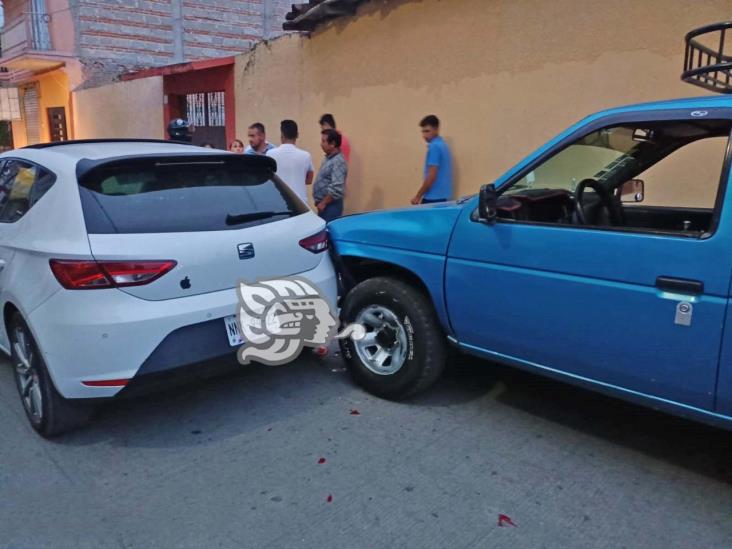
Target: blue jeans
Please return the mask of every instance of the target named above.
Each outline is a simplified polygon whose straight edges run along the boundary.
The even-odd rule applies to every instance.
[[[447,201],[446,197],[445,199],[431,199],[423,198],[421,202],[421,204],[428,204],[445,202]]]
[[[343,212],[343,199],[339,199],[331,202],[318,215],[327,222],[329,222],[341,216]]]

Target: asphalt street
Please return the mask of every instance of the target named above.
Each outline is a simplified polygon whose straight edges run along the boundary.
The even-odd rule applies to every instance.
[[[375,399],[353,386],[334,351],[327,360],[309,356],[284,367],[249,366],[221,376],[193,381],[152,395],[105,404],[89,428],[49,442],[37,437],[26,424],[7,360],[0,358],[0,547],[19,548],[151,547],[376,548],[732,548],[732,434],[661,414],[586,391],[485,363],[455,363],[437,388],[404,404]]]

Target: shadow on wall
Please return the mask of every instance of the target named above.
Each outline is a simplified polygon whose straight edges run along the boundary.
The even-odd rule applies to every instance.
[[[658,9],[664,3],[659,0],[638,3],[634,0],[594,1],[592,18],[579,17],[577,13],[585,4],[577,0],[564,0],[554,3],[516,2],[512,0],[379,0],[360,4],[356,15],[342,17],[318,27],[306,43],[307,57],[320,59],[322,67],[313,67],[315,78],[330,95],[345,95],[354,87],[391,85],[398,83],[417,90],[475,80],[486,75],[541,73],[554,64],[560,78],[585,78],[581,71],[571,70],[568,64],[593,64],[604,54],[625,57],[633,62],[641,51],[646,55],[677,56],[682,53],[678,41],[664,38],[668,36],[681,37],[697,23],[703,24],[709,16],[694,3],[675,2],[674,9]],[[715,13],[725,0],[709,0],[706,12]],[[654,21],[654,32],[646,32],[645,21]],[[568,20],[575,22],[569,37],[566,28]],[[639,23],[628,25],[628,13]]]
[[[458,160],[459,156],[455,154],[457,149],[452,136],[442,136],[444,140],[447,144],[450,151],[452,164],[453,192],[452,200],[460,197],[456,196],[458,191],[456,182],[461,181],[460,164]],[[469,188],[475,187],[476,182],[470,182]],[[463,186],[465,186],[465,182],[463,182]],[[476,184],[482,184],[481,182]]]
[[[359,7],[356,15],[344,17],[340,17],[333,22],[333,27],[338,34],[342,33],[348,25],[360,16],[364,14],[374,15],[378,14],[380,22],[391,15],[391,13],[397,10],[406,4],[423,4],[425,0],[372,0],[363,4]]]
[[[387,207],[406,207],[410,205],[409,200],[417,191],[422,181],[424,156],[420,156],[417,160],[418,164],[419,176],[405,180],[375,183],[371,180],[365,185],[363,173],[361,158],[357,153],[357,148],[355,147],[351,156],[345,204],[345,213],[353,213],[383,209]],[[453,167],[453,199],[459,198],[456,183],[461,177],[460,165],[455,154],[456,146],[453,138],[449,136],[443,136],[451,152]],[[388,187],[390,183],[397,188],[392,188],[389,195],[406,196],[402,203],[387,205],[387,190],[384,185]],[[475,185],[492,182],[487,177]],[[357,208],[353,208],[355,204],[361,205]]]
[[[385,208],[385,195],[384,190],[380,187],[375,187],[370,190],[370,198],[359,203],[364,204],[364,211],[370,211],[377,210]]]
[[[385,208],[385,193],[383,189],[379,184],[375,186],[372,182],[365,184],[361,159],[356,144],[350,158],[348,179],[344,207],[347,214],[380,209]],[[359,207],[354,207],[354,205],[359,205]]]

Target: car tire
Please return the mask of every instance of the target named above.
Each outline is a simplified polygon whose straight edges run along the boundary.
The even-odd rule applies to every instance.
[[[87,422],[93,409],[87,404],[66,399],[58,393],[49,374],[42,356],[28,326],[19,313],[15,313],[10,320],[8,327],[11,349],[11,359],[16,384],[24,410],[33,429],[43,436],[50,438],[80,427]]]
[[[446,340],[431,302],[428,297],[408,283],[397,278],[377,277],[359,283],[345,296],[341,312],[342,326],[357,323],[366,327],[367,337],[358,342],[350,338],[340,340],[341,349],[351,375],[355,382],[370,393],[385,399],[398,400],[404,399],[423,391],[435,383],[444,370],[446,361]]]

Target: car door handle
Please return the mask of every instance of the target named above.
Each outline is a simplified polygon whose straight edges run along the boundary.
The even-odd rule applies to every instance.
[[[658,276],[655,285],[660,289],[667,291],[688,294],[702,294],[704,290],[704,285],[702,281],[664,276]]]

